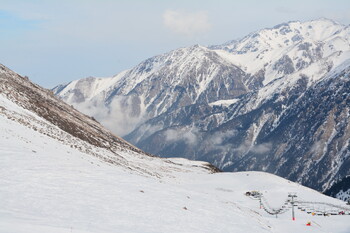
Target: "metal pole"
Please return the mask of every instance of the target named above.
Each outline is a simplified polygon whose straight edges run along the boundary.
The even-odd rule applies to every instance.
[[[288,197],[291,197],[292,211],[292,220],[295,221],[295,217],[294,204],[294,197],[298,197],[297,196],[296,194],[289,194]]]
[[[259,198],[260,210],[262,207],[262,205],[261,196],[263,194],[259,193]]]
[[[292,205],[292,220],[295,221],[295,217],[294,206],[294,195],[292,195],[292,203],[291,201]]]

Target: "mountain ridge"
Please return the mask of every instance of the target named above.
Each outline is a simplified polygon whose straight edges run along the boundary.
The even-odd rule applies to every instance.
[[[346,70],[350,56],[350,33],[349,26],[341,25],[330,20],[321,19],[301,23],[297,21],[281,24],[269,29],[263,29],[231,42],[211,47],[195,46],[174,50],[168,53],[150,58],[133,68],[113,77],[117,84],[112,83],[109,90],[94,96],[87,97],[80,102],[73,101],[78,95],[74,94],[81,89],[73,87],[80,81],[74,81],[72,86],[60,92],[54,89],[56,95],[83,111],[91,114],[112,130],[121,133],[126,139],[147,151],[160,155],[184,156],[193,159],[203,159],[212,163],[222,169],[241,170],[257,169],[278,174],[322,191],[346,174],[346,170],[333,174],[321,182],[306,177],[314,171],[299,171],[297,175],[283,174],[278,173],[283,163],[299,156],[288,151],[288,143],[280,143],[277,148],[272,141],[261,142],[261,138],[273,132],[276,127],[290,124],[288,118],[282,118],[288,112],[292,117],[291,109],[298,109],[297,105],[302,97],[320,83],[325,82],[331,76],[337,79],[348,75]],[[322,137],[332,140],[330,135],[325,135],[321,129],[332,118],[333,112],[327,112],[330,118],[318,117],[319,122],[312,126],[308,121],[315,122],[303,113],[308,109],[302,109],[300,115],[304,127],[317,127],[319,131],[311,129],[292,133],[284,132],[285,142],[294,141],[293,138],[302,138],[302,133],[310,132],[321,132]],[[306,147],[308,151],[320,144],[318,139],[310,135],[312,139]],[[309,94],[310,99],[303,100],[323,108],[318,102],[319,96]],[[279,162],[271,162],[271,150],[283,159]],[[114,122],[123,122],[126,127],[122,129],[115,126]],[[345,89],[345,95],[336,97],[346,102],[347,97]],[[300,163],[308,163],[305,157],[298,158]],[[294,153],[307,153],[298,148]],[[328,94],[338,95],[335,89]],[[343,124],[341,130],[345,130],[348,123]],[[342,87],[334,81],[334,87]],[[325,170],[319,174],[324,175],[329,172]],[[323,109],[314,109],[318,114]],[[290,169],[296,168],[300,165],[295,164]],[[299,145],[289,145],[296,149]],[[263,155],[266,160],[260,160]],[[328,140],[322,139],[324,143]]]

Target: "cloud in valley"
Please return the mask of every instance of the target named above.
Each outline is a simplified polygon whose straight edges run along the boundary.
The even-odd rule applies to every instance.
[[[240,154],[244,154],[246,153],[251,152],[255,154],[265,154],[271,151],[272,148],[272,144],[270,143],[265,143],[254,145],[252,146],[250,141],[246,141],[239,146],[240,147],[233,149]]]
[[[188,145],[196,145],[198,141],[198,129],[194,127],[194,128],[187,129],[189,128],[185,128],[178,130],[174,129],[170,129],[166,130],[165,135],[167,141],[170,142],[174,142],[182,140]]]
[[[272,144],[270,143],[264,143],[256,145],[250,150],[254,153],[257,154],[265,154],[269,152],[272,148]]]

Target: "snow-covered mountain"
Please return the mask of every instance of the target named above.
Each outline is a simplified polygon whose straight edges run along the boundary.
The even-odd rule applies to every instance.
[[[93,116],[106,126],[144,150],[159,155],[184,156],[188,158],[209,161],[219,168],[227,171],[258,170],[271,172],[323,191],[336,181],[349,174],[349,100],[350,28],[327,19],[321,19],[305,22],[289,22],[253,33],[241,39],[214,46],[204,47],[198,45],[180,49],[148,59],[132,69],[123,72],[111,78],[87,78],[56,87],[53,92],[61,98],[87,114]]]
[[[349,214],[350,208],[343,202],[321,194],[313,190],[273,175],[261,172],[215,173],[215,169],[207,163],[178,159],[162,159],[145,153],[112,134],[91,118],[84,115],[54,97],[51,92],[36,85],[1,65],[0,72],[0,233],[76,232],[80,233],[105,232],[211,232],[272,232],[330,232],[342,233],[350,230]],[[262,195],[262,208],[257,197],[244,195],[248,191],[259,191]],[[295,196],[294,200],[296,221],[292,221],[290,197],[291,193]],[[338,213],[343,210],[345,215],[332,215],[326,218],[320,215]],[[312,210],[316,216],[306,213]],[[275,211],[278,215],[270,215],[271,211]],[[311,226],[307,226],[306,222],[311,222]]]
[[[80,110],[93,116],[120,135],[129,133],[138,125],[145,121],[168,111],[174,110],[197,102],[204,103],[216,101],[224,97],[231,99],[243,94],[248,90],[243,83],[245,73],[238,67],[233,65],[214,51],[204,47],[198,45],[187,48],[182,48],[168,53],[148,59],[132,69],[121,73],[111,78],[90,78],[79,80],[54,88],[54,92],[67,102],[73,105]],[[116,122],[124,123],[115,125]]]
[[[327,188],[327,185],[349,174],[349,126],[349,105],[350,65],[345,68],[330,75],[316,85],[306,88],[306,81],[301,80],[288,91],[284,90],[263,101],[261,105],[252,111],[245,112],[248,105],[259,98],[259,93],[244,96],[237,102],[228,107],[216,106],[191,105],[168,114],[164,114],[150,120],[126,137],[136,141],[140,147],[157,154],[163,154],[167,153],[172,156],[179,154],[185,154],[194,159],[207,160],[227,171],[250,170],[262,170],[277,174],[321,190]],[[148,134],[148,129],[162,128],[161,130]]]

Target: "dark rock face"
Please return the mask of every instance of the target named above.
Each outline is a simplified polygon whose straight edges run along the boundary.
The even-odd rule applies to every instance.
[[[286,55],[281,58],[275,63],[273,68],[279,72],[277,73],[287,74],[291,74],[295,71],[293,63],[289,56]]]
[[[303,88],[302,84],[295,92],[295,97],[301,96],[289,104],[284,102],[275,101],[270,103],[271,107],[267,106],[263,106],[263,110],[270,109],[275,109],[270,120],[266,121],[255,141],[256,145],[270,145],[267,151],[260,157],[249,151],[239,163],[230,167],[235,170],[242,170],[253,165],[252,169],[262,170],[273,172],[289,179],[303,183],[309,186],[323,191],[331,181],[335,178],[343,177],[349,173],[349,152],[350,124],[348,116],[350,111],[350,95],[349,91],[350,84],[349,71],[345,74],[341,74],[333,79],[326,80],[303,92]],[[288,109],[281,114],[277,110],[283,105],[288,106]],[[278,122],[271,119],[278,117]],[[293,95],[288,98],[293,100]],[[255,162],[258,156],[259,162]]]
[[[350,176],[344,178],[338,182],[334,183],[331,187],[324,192],[324,194],[337,198],[338,198],[349,203],[350,203]]]
[[[319,190],[325,190],[333,181],[349,174],[350,154],[350,124],[349,120],[350,108],[350,67],[334,76],[327,78],[307,89],[307,77],[301,77],[295,85],[288,89],[274,95],[254,110],[241,114],[244,110],[244,102],[252,101],[256,94],[247,94],[241,97],[241,101],[228,107],[214,107],[204,104],[196,104],[163,114],[145,123],[125,138],[145,150],[158,155],[167,155],[172,156],[185,155],[189,158],[208,161],[226,171],[261,170],[277,174]],[[151,132],[144,129],[154,129]]]

